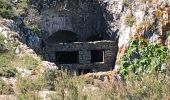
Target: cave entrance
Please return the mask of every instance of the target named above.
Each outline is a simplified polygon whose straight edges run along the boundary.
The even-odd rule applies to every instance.
[[[78,41],[78,35],[75,33],[71,31],[63,30],[59,30],[61,31],[58,31],[52,34],[51,36],[47,38],[47,42],[52,43],[63,43],[76,42]]]
[[[92,50],[91,53],[91,63],[104,62],[104,50]]]
[[[77,51],[60,51],[62,52],[57,52],[55,53],[56,59],[56,63],[59,64],[78,64],[79,62],[79,52]]]

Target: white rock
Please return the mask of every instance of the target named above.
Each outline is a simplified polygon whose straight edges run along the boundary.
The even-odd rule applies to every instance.
[[[19,73],[20,73],[22,77],[28,77],[32,75],[32,72],[33,71],[22,68],[16,67],[18,68],[16,68]]]
[[[19,54],[20,52],[19,48],[18,47],[15,51],[16,54]]]
[[[54,63],[46,61],[42,61],[42,64],[46,71],[46,69],[54,70],[58,69],[58,66]]]

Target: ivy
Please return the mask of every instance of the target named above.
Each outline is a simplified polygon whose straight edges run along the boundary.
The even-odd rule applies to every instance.
[[[129,75],[127,74],[131,71],[137,75],[141,74],[142,73],[151,73],[155,71],[158,72],[163,72],[164,70],[162,66],[166,59],[167,59],[168,55],[168,49],[164,46],[158,45],[154,43],[149,43],[147,40],[143,39],[132,39],[130,42],[129,48],[127,52],[125,54],[121,59],[121,74],[124,76]]]

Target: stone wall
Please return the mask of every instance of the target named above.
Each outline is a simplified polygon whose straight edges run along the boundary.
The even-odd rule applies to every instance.
[[[78,51],[79,53],[79,63],[77,64],[60,64],[59,66],[66,69],[78,72],[78,70],[83,69],[90,69],[92,72],[97,71],[95,72],[101,71],[105,71],[113,69],[117,53],[118,49],[118,48],[115,42],[111,41],[98,41],[94,42],[82,42],[66,43],[50,44],[46,44],[45,48],[44,49],[44,53],[45,59],[53,62],[57,63],[56,61],[55,52],[60,51]],[[103,50],[104,52],[104,60],[103,62],[91,63],[91,50]]]

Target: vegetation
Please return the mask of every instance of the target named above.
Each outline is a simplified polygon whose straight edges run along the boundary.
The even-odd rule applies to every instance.
[[[11,64],[16,67],[24,68],[29,70],[33,70],[37,68],[39,65],[40,61],[37,59],[31,56],[31,55],[26,54],[24,55],[23,55],[19,57],[15,57],[15,58]]]
[[[159,73],[160,72],[164,72],[166,70],[164,66],[163,65],[168,57],[168,49],[166,47],[162,46],[153,43],[149,43],[147,40],[140,38],[142,39],[133,39],[131,40],[129,48],[126,54],[122,57],[121,64],[123,66],[121,70],[122,75],[127,75],[129,71],[135,72],[134,73],[138,76],[142,73],[151,73],[155,71]]]
[[[11,67],[7,67],[3,66],[2,68],[1,66],[0,73],[1,78],[2,76],[7,77],[15,77],[17,73],[17,70],[16,69]]]
[[[8,85],[2,80],[0,80],[0,96],[2,94],[6,94],[6,95],[10,94],[14,94],[14,92],[12,88],[10,88],[12,87]]]
[[[1,17],[8,18],[12,18],[13,16],[12,9],[11,5],[10,5],[8,0],[0,0],[0,13]]]
[[[113,100],[118,99],[118,100],[122,99],[133,100],[150,100],[161,99],[166,100],[170,98],[169,94],[170,92],[169,86],[170,86],[169,82],[168,82],[167,78],[165,78],[163,74],[161,74],[159,75],[159,79],[157,79],[157,74],[151,74],[147,75],[147,74],[144,75],[142,80],[136,80],[134,73],[129,73],[127,80],[122,82],[116,82],[113,84],[112,85],[112,89],[107,92],[106,91],[107,95],[106,97],[110,99],[108,100]]]
[[[32,0],[20,0],[16,1],[10,0],[0,0],[0,16],[4,18],[12,19],[16,20],[15,19],[19,17],[24,17],[24,24],[34,32],[37,33],[38,36],[41,36],[40,31],[40,22],[39,11],[33,7],[31,3],[29,2]],[[22,27],[24,27],[23,25]]]
[[[0,52],[0,76],[9,77],[14,77],[15,76],[17,72],[15,68],[11,66],[10,65],[11,61],[13,60],[15,55],[14,55],[12,51],[9,50],[5,52]],[[2,49],[7,46],[5,44],[4,42],[5,38],[6,37],[3,37],[0,33],[0,44],[4,46],[1,47],[4,47],[0,49]]]
[[[132,27],[136,21],[135,15],[134,17],[133,14],[128,14],[125,18],[125,24],[130,27]]]
[[[67,72],[61,71],[48,70],[42,75],[37,75],[37,77],[33,79],[29,78],[30,77],[22,78],[24,77],[19,77],[17,81],[18,93],[18,98],[26,99],[27,98],[31,98],[35,99],[37,98],[39,100],[37,95],[38,91],[44,90],[55,91],[54,94],[49,95],[50,98],[58,98],[60,100],[60,99],[64,99],[69,100],[67,99],[76,100],[82,96],[80,94],[82,90],[81,91],[83,82],[84,84],[83,78],[82,78],[75,76],[71,76],[66,73]],[[64,92],[68,91],[67,92],[67,93]]]
[[[0,13],[1,17],[6,18],[14,18],[16,16],[23,16],[25,13],[26,8],[28,7],[27,2],[27,0],[12,1],[10,0],[0,0]]]
[[[131,9],[132,7],[132,2],[134,2],[134,0],[123,0],[123,4],[126,8],[127,7]]]
[[[104,82],[99,80],[87,77],[81,76],[70,75],[67,71],[57,70],[45,70],[45,72],[40,73],[40,71],[36,73],[29,76],[22,76],[17,72],[16,68],[23,68],[31,71],[32,72],[40,67],[40,60],[35,58],[30,55],[26,54],[19,55],[15,55],[14,51],[17,44],[9,42],[6,38],[0,35],[0,50],[2,45],[7,47],[9,49],[5,52],[0,52],[0,77],[5,78],[14,77],[17,79],[16,84],[16,88],[15,93],[11,84],[7,85],[6,81],[0,80],[0,95],[6,94],[7,95],[12,94],[16,94],[18,100],[40,100],[39,92],[45,90],[54,92],[48,96],[53,100],[96,100],[100,99],[105,100],[113,100],[117,99],[120,100],[124,99],[131,100],[152,99],[163,99],[167,100],[170,99],[170,64],[168,49],[164,46],[152,43],[143,38],[139,38],[131,39],[130,43],[128,50],[121,60],[121,66],[120,74],[122,75],[121,79],[116,78],[113,82],[111,81]],[[28,0],[19,0],[18,3],[11,2],[11,0],[0,0],[0,13],[1,17],[8,18],[12,18],[15,16],[20,16],[24,17],[24,23],[33,31],[37,33],[40,31],[39,28],[39,12],[26,2]],[[130,14],[125,17],[125,22],[127,26],[132,27],[136,21],[134,14]],[[125,5],[131,8],[132,6],[131,0],[124,0]],[[162,12],[158,10],[154,13],[158,17],[162,16]],[[149,30],[153,30],[153,27],[150,23],[147,25]],[[141,0],[142,2],[146,2],[148,0]],[[70,0],[65,0],[67,1],[66,4]],[[15,6],[11,6],[12,3]],[[5,39],[7,43],[4,42]]]

